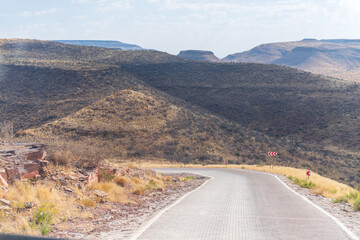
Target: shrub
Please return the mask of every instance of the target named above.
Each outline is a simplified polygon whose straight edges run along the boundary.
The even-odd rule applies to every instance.
[[[140,195],[144,194],[144,193],[146,189],[144,186],[139,186],[135,188],[132,193],[136,195]]]
[[[101,182],[96,184],[91,188],[95,190],[100,190],[107,193],[108,194],[108,198],[110,201],[117,202],[127,202],[128,200],[126,195],[124,192],[123,188],[113,182]]]
[[[13,140],[14,136],[14,128],[13,123],[4,121],[5,122],[0,122],[0,139],[1,139],[5,142],[11,142]]]
[[[293,183],[298,185],[299,186],[303,188],[309,188],[307,189],[314,188],[316,186],[312,181],[304,180],[305,179],[300,179],[296,177],[290,176],[288,176],[288,180],[289,178]]]
[[[29,226],[33,228],[36,227],[38,228],[42,235],[47,235],[51,232],[52,228],[51,226],[53,218],[54,213],[56,212],[53,205],[45,204],[43,204],[38,208],[34,211],[33,216],[29,222]]]
[[[334,203],[343,203],[348,202],[348,203],[353,205],[355,211],[360,211],[360,192],[356,191],[353,191],[343,196],[336,198],[331,201]]]
[[[105,170],[103,170],[99,175],[99,180],[101,180],[109,182],[113,180],[114,178],[114,176]]]
[[[56,151],[54,152],[50,150],[50,152],[48,149],[49,154],[49,158],[57,165],[59,165],[68,166],[72,161],[74,157],[73,156],[72,152],[71,152],[68,150]]]
[[[84,198],[84,199],[80,201],[80,204],[86,207],[94,207],[96,206],[96,202],[93,200],[89,198]]]
[[[115,183],[120,186],[123,187],[126,185],[127,181],[128,180],[124,177],[115,177],[114,180]]]
[[[360,198],[357,198],[354,202],[354,210],[356,211],[360,211]]]

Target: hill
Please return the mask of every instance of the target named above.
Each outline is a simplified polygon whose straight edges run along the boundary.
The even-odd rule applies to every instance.
[[[74,45],[91,46],[109,48],[113,49],[126,50],[146,50],[137,45],[124,43],[119,41],[115,41],[97,40],[54,40],[55,42],[59,42],[61,43]]]
[[[194,62],[164,53],[153,51],[123,51],[93,47],[67,45],[53,42],[29,40],[2,40],[0,46],[2,56],[0,91],[1,100],[0,118],[8,120],[16,120],[16,127],[27,131],[19,131],[19,135],[29,134],[46,142],[56,138],[63,142],[81,142],[93,144],[112,157],[168,159],[182,161],[217,162],[227,159],[235,163],[251,163],[262,164],[274,161],[283,165],[310,168],[331,177],[355,185],[360,182],[359,170],[359,86],[336,79],[326,78],[283,66],[254,64]],[[279,151],[279,158],[271,159],[265,154],[269,151]]]
[[[180,101],[158,91],[144,87],[143,89],[133,90],[121,90],[98,101],[78,111],[63,118],[44,125],[39,128],[27,130],[23,133],[34,136],[38,139],[48,140],[53,138],[68,142],[88,142],[105,153],[108,157],[124,159],[165,159],[171,161],[209,163],[222,162],[226,160],[233,162],[237,160],[253,164],[265,161],[263,149],[273,149],[267,144],[271,144],[271,140],[267,137],[207,113],[200,109],[193,109]],[[253,137],[263,140],[257,142]],[[284,150],[284,156],[289,155]]]
[[[220,60],[215,56],[213,52],[209,51],[195,50],[183,50],[185,51],[181,51],[177,56],[182,58],[194,60],[198,61],[213,62],[220,62]]]
[[[221,60],[225,62],[242,62],[261,63],[283,65],[293,67],[311,72],[316,74],[320,74],[340,78],[351,81],[360,81],[360,79],[357,74],[360,70],[360,40],[351,40],[341,39],[327,40],[305,39],[301,41],[262,44],[248,51],[243,52],[230,55]]]

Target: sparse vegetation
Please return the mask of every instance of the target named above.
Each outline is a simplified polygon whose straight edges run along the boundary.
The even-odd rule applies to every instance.
[[[33,228],[38,228],[42,235],[48,235],[52,229],[51,225],[54,217],[54,215],[56,212],[53,205],[48,204],[44,204],[34,210],[33,217],[30,219],[29,226]]]
[[[289,180],[291,180],[293,183],[298,185],[303,188],[313,189],[316,185],[311,181],[304,179],[300,179],[296,177],[294,177],[290,175],[288,176],[287,176]]]
[[[0,140],[5,143],[7,142],[11,142],[13,140],[14,136],[14,127],[12,122],[8,122],[4,121],[2,122],[0,122]]]
[[[179,179],[181,180],[179,181],[192,181],[194,178],[191,176],[187,176]]]
[[[122,187],[113,182],[99,182],[92,187],[92,189],[96,190],[100,190],[108,194],[107,198],[106,199],[113,202],[122,202],[124,203],[128,201],[128,198]]]
[[[8,217],[3,219],[0,224],[3,232],[37,234],[47,235],[51,230],[53,221],[58,221],[63,218],[78,217],[84,216],[88,213],[80,213],[76,207],[76,199],[72,197],[66,196],[63,192],[56,190],[55,185],[39,184],[33,184],[26,182],[16,182],[10,186],[8,192],[0,191],[0,197],[10,201],[11,207]]]
[[[123,177],[114,177],[114,182],[118,185],[122,187],[124,187],[127,183],[128,182],[127,178]]]
[[[90,151],[99,147],[107,150],[105,154],[107,158],[116,156],[128,159],[169,159],[188,163],[197,161],[206,164],[227,161],[240,164],[266,164],[270,160],[266,158],[266,151],[278,151],[279,155],[273,164],[279,164],[311,169],[354,186],[358,185],[360,179],[356,170],[358,154],[359,111],[358,100],[360,90],[355,85],[339,80],[319,76],[285,67],[257,64],[222,64],[193,62],[155,51],[116,51],[92,47],[74,46],[51,42],[18,39],[14,40],[1,40],[0,47],[4,56],[1,77],[5,81],[0,93],[7,101],[0,105],[0,119],[17,123],[13,126],[19,135],[46,141],[58,136],[65,142],[88,142],[91,138]],[[84,164],[90,160],[86,158]]]
[[[83,199],[80,201],[80,203],[81,205],[87,207],[94,207],[96,206],[96,202],[92,199],[87,197]]]
[[[333,199],[333,202],[336,203],[342,203],[346,202],[354,206],[354,210],[356,211],[360,211],[360,193],[358,190],[354,190],[344,195]]]

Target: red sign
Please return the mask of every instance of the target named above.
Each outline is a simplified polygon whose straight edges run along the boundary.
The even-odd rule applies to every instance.
[[[271,156],[277,156],[277,152],[268,152],[268,155]]]
[[[308,171],[306,172],[307,176],[310,176],[312,174],[310,173],[312,172]]]
[[[225,164],[228,164],[228,161],[224,161]]]

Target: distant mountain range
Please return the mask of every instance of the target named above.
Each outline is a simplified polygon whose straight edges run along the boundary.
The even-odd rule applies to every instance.
[[[254,63],[258,63],[282,65],[296,68],[316,74],[320,74],[351,81],[360,82],[360,40],[352,39],[329,39],[325,40],[309,39],[304,39],[300,41],[284,42],[262,44],[250,50],[229,55],[221,60],[215,56],[213,52],[200,50],[183,50],[177,56],[181,58],[197,61],[214,62],[231,62]],[[106,48],[126,50],[149,50],[133,44],[128,44],[117,41],[95,40],[56,40],[56,42],[75,45],[103,47]]]
[[[177,56],[182,58],[194,60],[200,61],[213,62],[221,62],[214,54],[214,53],[210,51],[196,50],[183,50],[185,51],[181,51]]]
[[[68,44],[76,45],[89,46],[101,47],[108,48],[124,50],[146,50],[137,45],[124,43],[119,41],[96,40],[54,40],[57,42]]]
[[[293,67],[304,70],[309,71],[313,73],[326,75],[352,81],[360,81],[360,40],[340,39],[319,40],[313,39],[304,39],[301,41],[285,42],[262,44],[248,51],[232,54],[222,59],[223,62],[236,62],[259,63],[283,65]]]

